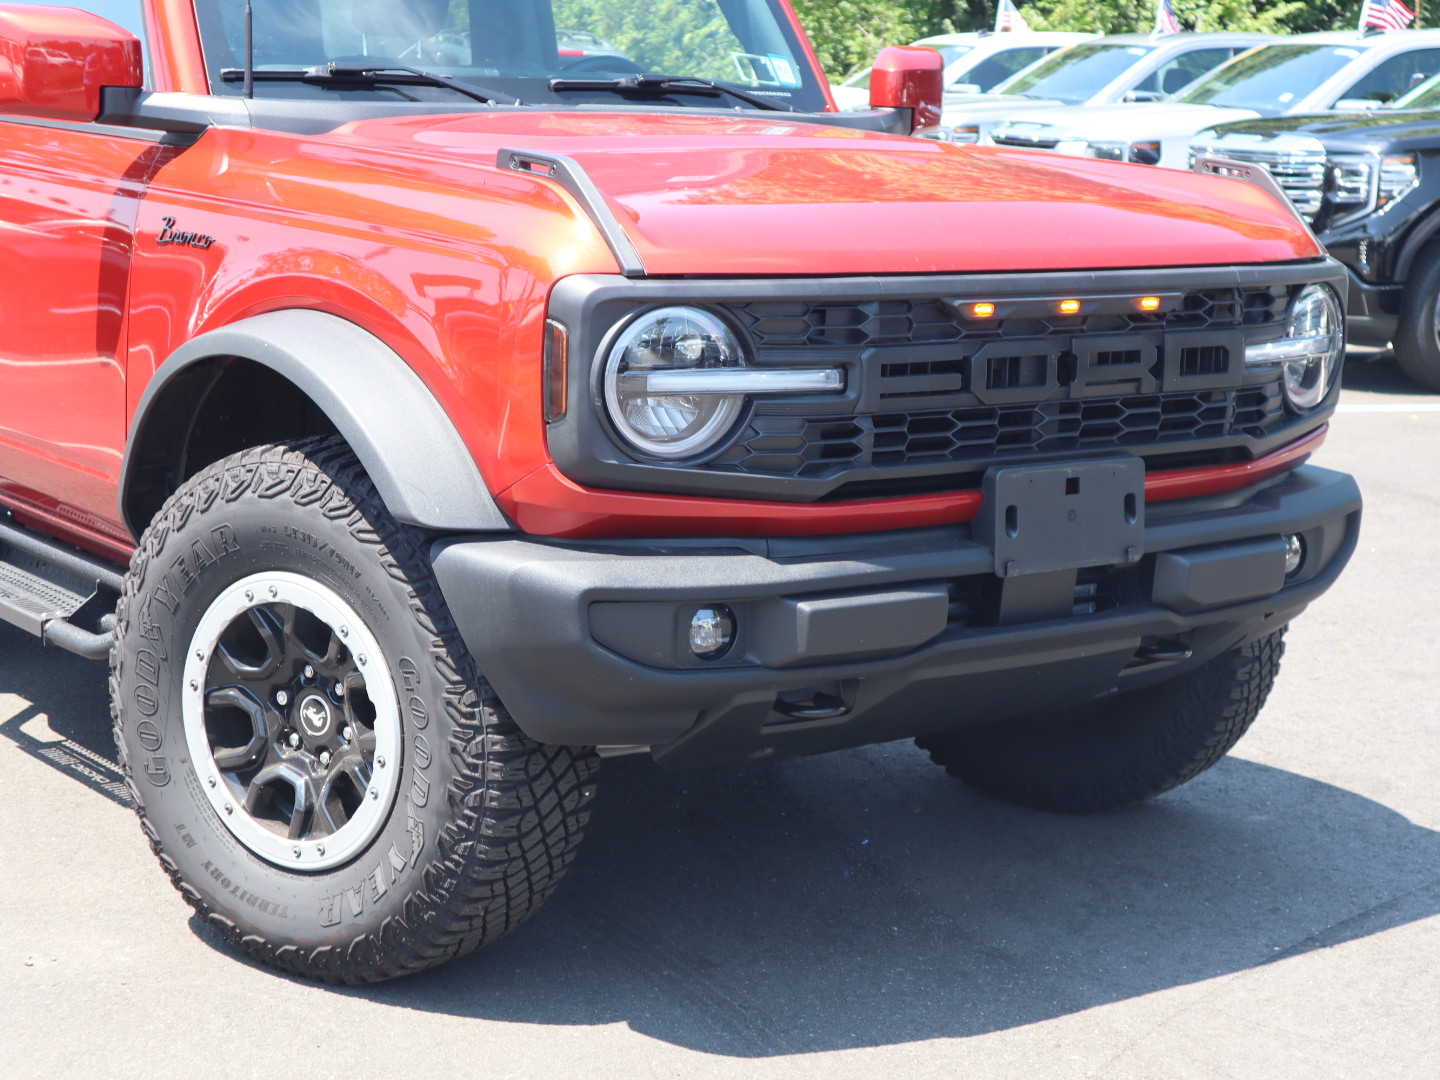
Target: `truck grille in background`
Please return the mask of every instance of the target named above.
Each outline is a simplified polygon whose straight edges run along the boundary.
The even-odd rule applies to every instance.
[[[1022,148],[1051,150],[1058,146],[1059,138],[1037,137],[1026,137],[1014,134],[992,135],[990,140],[995,144]]]
[[[1280,150],[1231,146],[1221,141],[1202,147],[1191,147],[1190,162],[1192,166],[1197,155],[1215,156],[1263,166],[1285,193],[1302,217],[1311,223],[1322,207],[1326,168],[1326,157],[1323,149],[1311,150],[1290,149]]]

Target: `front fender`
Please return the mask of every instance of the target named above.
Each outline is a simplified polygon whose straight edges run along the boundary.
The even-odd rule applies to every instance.
[[[315,310],[293,309],[257,315],[201,335],[181,346],[162,364],[148,384],[132,421],[120,478],[120,510],[128,530],[137,538],[146,524],[134,494],[139,472],[163,459],[190,428],[194,406],[209,388],[213,360],[233,357],[247,359],[284,377],[315,404],[352,448],[391,512],[403,522],[441,531],[509,531],[513,528],[494,502],[476,464],[438,400],[399,355],[379,338],[345,319]]]

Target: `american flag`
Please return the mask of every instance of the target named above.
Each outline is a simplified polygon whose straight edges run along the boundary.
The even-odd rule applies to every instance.
[[[1031,29],[1019,11],[1013,0],[999,0],[996,17],[996,32],[1006,31],[1015,32],[1027,32]]]
[[[1181,32],[1181,26],[1176,16],[1170,0],[1158,0],[1154,34],[1159,35]]]
[[[1402,30],[1414,20],[1416,14],[1399,0],[1367,0],[1362,8],[1360,23],[1361,30],[1372,27],[1386,30]]]

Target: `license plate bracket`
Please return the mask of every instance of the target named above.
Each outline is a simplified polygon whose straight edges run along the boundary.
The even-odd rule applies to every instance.
[[[995,573],[1002,577],[1137,562],[1144,552],[1144,461],[1126,455],[1074,463],[993,467],[985,475],[982,485],[984,501],[974,524],[974,539],[987,544],[993,552]]]

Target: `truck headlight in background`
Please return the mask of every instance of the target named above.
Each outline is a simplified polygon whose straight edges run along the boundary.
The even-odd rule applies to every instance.
[[[1332,289],[1323,284],[1312,284],[1305,287],[1291,304],[1286,325],[1286,337],[1278,341],[1248,346],[1246,352],[1246,364],[1278,363],[1282,364],[1284,394],[1295,409],[1311,409],[1322,401],[1331,387],[1344,350],[1343,317],[1338,299]]]
[[[1419,181],[1414,155],[1334,155],[1329,166],[1328,195],[1335,205],[1337,220],[1373,212],[1407,193]]]
[[[627,445],[645,455],[669,459],[698,456],[714,448],[728,436],[752,395],[833,392],[844,388],[844,374],[840,368],[759,368],[750,365],[738,337],[718,316],[701,308],[673,306],[649,311],[634,318],[607,349],[603,371],[603,398],[610,423]]]

